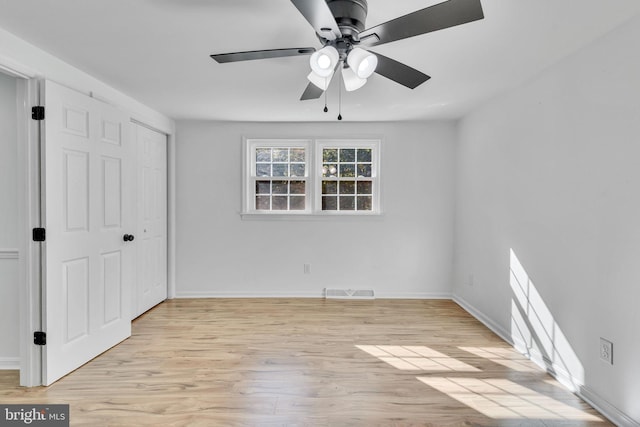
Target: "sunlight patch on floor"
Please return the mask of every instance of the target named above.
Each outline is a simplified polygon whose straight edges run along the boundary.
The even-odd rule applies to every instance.
[[[422,382],[479,412],[494,419],[536,419],[586,421],[603,421],[598,417],[506,379],[449,378],[445,377],[416,377]]]
[[[473,372],[479,372],[480,370],[466,363],[425,346],[402,346],[380,345],[355,345],[361,350],[398,369],[403,370],[440,371]]]

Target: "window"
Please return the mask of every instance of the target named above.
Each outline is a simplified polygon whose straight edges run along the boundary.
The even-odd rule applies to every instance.
[[[248,211],[265,212],[279,212],[290,211],[303,212],[309,210],[308,195],[309,141],[283,141],[251,140],[249,150],[251,159],[249,184],[251,188],[249,193],[252,200],[247,200],[249,207]]]
[[[271,215],[275,214],[296,215],[368,215],[380,213],[379,178],[379,162],[380,140],[295,140],[245,139],[245,163],[243,209],[243,214]]]
[[[374,185],[373,172],[373,156],[374,148],[368,144],[364,145],[328,143],[318,143],[321,162],[321,188],[319,192],[321,196],[321,211],[354,211],[369,212],[373,211],[373,189]]]

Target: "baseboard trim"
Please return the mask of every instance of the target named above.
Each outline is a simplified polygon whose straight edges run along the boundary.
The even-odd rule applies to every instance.
[[[556,366],[552,366],[543,359],[541,355],[531,354],[527,349],[525,343],[515,342],[507,331],[472,305],[462,297],[454,294],[452,300],[501,338],[534,363],[546,371],[553,377],[579,397],[585,401],[609,420],[618,426],[623,427],[640,427],[640,424],[614,406],[571,376],[563,370]],[[550,371],[550,366],[554,371]]]
[[[401,292],[397,293],[391,292],[382,292],[376,291],[376,298],[379,299],[437,299],[441,299],[452,300],[452,294],[447,292],[419,293],[407,293]]]
[[[19,370],[20,368],[20,358],[18,357],[0,357],[0,370]]]
[[[640,427],[640,424],[634,420],[594,392],[587,387],[582,387],[576,394],[585,401],[601,413],[618,427]]]
[[[283,298],[323,298],[324,296],[322,292],[318,293],[273,293],[231,292],[202,292],[180,291],[176,291],[175,299],[205,298]]]
[[[202,292],[180,291],[176,292],[175,298],[179,299],[200,298],[324,298],[324,290],[317,292],[299,292],[301,293],[289,292],[259,293],[249,292]],[[380,292],[375,289],[375,299],[452,299],[452,294],[441,292],[433,293],[406,293]]]
[[[452,300],[475,318],[482,323],[493,332],[505,341],[511,345],[515,347],[514,343],[510,337],[509,333],[491,319],[478,310],[473,306],[461,297],[454,294],[451,298]]]

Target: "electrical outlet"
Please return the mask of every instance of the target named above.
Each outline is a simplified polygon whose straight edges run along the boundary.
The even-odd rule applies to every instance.
[[[469,274],[468,278],[468,282],[467,282],[470,287],[474,286],[474,276],[473,274]]]
[[[304,274],[311,274],[311,269],[310,264],[304,264]]]
[[[613,343],[603,338],[600,338],[600,358],[607,363],[612,365],[613,363]]]

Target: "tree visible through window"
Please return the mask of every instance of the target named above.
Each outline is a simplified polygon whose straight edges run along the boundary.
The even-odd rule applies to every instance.
[[[322,153],[322,210],[329,211],[372,211],[372,148],[323,148]]]
[[[255,192],[255,209],[270,211],[304,210],[306,203],[306,181],[299,178],[306,178],[306,149],[297,147],[260,147],[255,149],[255,167],[256,171]]]

